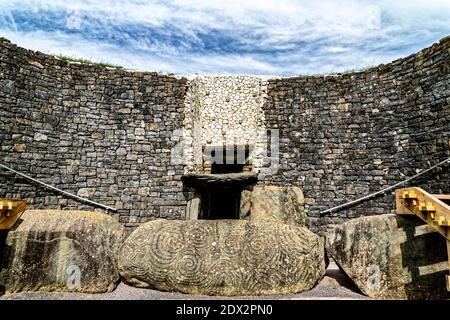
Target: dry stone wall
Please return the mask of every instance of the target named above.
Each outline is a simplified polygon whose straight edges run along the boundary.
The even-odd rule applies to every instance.
[[[120,222],[131,225],[146,221],[154,217],[179,219],[184,217],[186,201],[182,192],[181,176],[184,167],[170,163],[170,150],[175,143],[172,139],[172,131],[182,126],[186,80],[152,73],[131,72],[65,62],[46,55],[20,48],[1,38],[0,43],[0,135],[1,147],[0,162],[49,184],[78,195],[117,208]],[[31,208],[77,209],[94,209],[89,206],[61,196],[2,171],[0,175],[0,196],[24,198],[29,202]]]
[[[273,129],[279,129],[279,167],[277,173],[260,176],[258,184],[300,186],[305,196],[305,210],[314,229],[328,223],[337,223],[360,215],[389,213],[394,211],[393,195],[389,194],[349,209],[322,216],[320,211],[378,190],[401,180],[450,156],[450,37],[414,55],[364,71],[339,75],[265,79],[246,76],[213,76],[188,79],[150,73],[134,72],[65,62],[48,55],[19,48],[5,39],[0,39],[0,117],[1,163],[65,190],[117,208],[119,220],[126,225],[134,225],[156,218],[183,219],[187,202],[193,195],[182,188],[181,176],[185,173],[205,170],[203,163],[198,168],[193,164],[195,144],[202,146],[218,144],[224,140],[233,144],[255,144],[255,150],[250,156],[253,171],[258,172],[262,164],[266,142],[252,133]],[[0,196],[28,199],[31,208],[76,209],[94,209],[89,206],[49,191],[13,175],[0,170]],[[412,183],[435,193],[450,193],[448,167],[443,166]],[[186,144],[184,163],[173,162],[171,151],[182,139]]]
[[[349,209],[322,216],[321,211],[382,189],[401,181],[432,165],[450,157],[450,37],[414,55],[361,72],[330,76],[300,77],[269,80],[268,86],[268,99],[264,107],[266,127],[280,129],[280,166],[276,175],[266,176],[263,182],[274,184],[293,184],[303,189],[307,213],[313,225],[336,223],[361,215],[394,213],[395,205],[393,192]],[[450,177],[447,165],[411,182],[415,186],[420,186],[434,193],[450,193]]]

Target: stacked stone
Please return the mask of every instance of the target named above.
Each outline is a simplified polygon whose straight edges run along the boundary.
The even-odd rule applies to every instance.
[[[184,163],[177,164],[171,161],[171,151],[181,137],[188,143],[187,158],[193,160],[193,144],[212,145],[221,142],[236,144],[256,144],[250,159],[256,173],[263,165],[265,142],[254,135],[255,130],[262,134],[267,129],[280,129],[280,165],[277,173],[260,177],[260,184],[293,185],[302,188],[305,195],[306,211],[314,228],[362,215],[389,213],[394,211],[394,198],[391,194],[321,218],[320,211],[384,188],[450,156],[450,37],[414,55],[364,71],[337,75],[270,79],[266,81],[257,77],[239,76],[198,77],[190,80],[152,73],[132,72],[66,62],[44,54],[19,48],[5,39],[0,39],[0,118],[1,162],[59,188],[117,208],[120,221],[127,225],[134,225],[155,218],[184,219],[186,202],[192,195],[183,191],[181,175],[195,168]],[[5,172],[0,171],[0,196],[23,198],[29,202],[31,208],[76,209],[94,209],[84,204],[51,192]],[[433,193],[449,193],[448,167],[444,167],[413,181],[414,185],[420,186]],[[174,135],[174,130],[182,130],[182,134]]]
[[[171,148],[176,144],[172,139],[172,132],[182,126],[186,79],[160,75],[153,73],[132,72],[66,62],[44,54],[19,48],[6,40],[0,39],[0,117],[1,163],[62,189],[113,207],[117,208],[120,222],[131,226],[154,217],[179,219],[184,217],[185,203],[180,178],[183,171],[182,165],[171,165]],[[0,176],[0,192],[1,196],[27,199],[30,208],[81,209],[94,209],[1,171]]]
[[[208,171],[210,163],[201,163],[202,159],[198,157],[194,159],[194,154],[202,151],[204,147],[239,146],[251,146],[252,150],[248,160],[252,163],[254,171],[258,172],[263,154],[261,136],[264,132],[264,114],[262,110],[262,104],[264,100],[266,82],[257,77],[243,76],[199,76],[190,81],[189,85],[190,89],[186,100],[185,121],[183,129],[187,131],[185,138],[189,143],[187,147],[190,151],[188,158],[194,165],[186,168],[188,172]]]
[[[264,182],[275,184],[292,184],[303,188],[308,213],[314,226],[340,222],[356,216],[394,212],[395,202],[393,194],[388,195],[327,216],[319,216],[321,211],[382,189],[417,173],[417,169],[423,169],[450,157],[450,38],[445,38],[433,46],[408,57],[360,72],[336,75],[287,78],[270,80],[268,84],[268,100],[264,107],[267,128],[278,128],[280,132],[280,169],[276,175],[266,176]],[[450,179],[447,166],[413,181],[413,185],[420,186],[434,193],[448,193]]]

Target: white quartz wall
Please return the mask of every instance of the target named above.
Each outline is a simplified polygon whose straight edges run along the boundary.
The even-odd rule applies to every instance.
[[[252,170],[257,172],[262,162],[265,129],[262,105],[265,101],[266,89],[266,83],[262,78],[247,76],[201,76],[190,80],[185,106],[185,116],[183,133],[186,144],[185,156],[189,162],[185,170],[189,172],[203,170],[201,165],[202,159],[201,151],[202,147],[213,146],[248,145],[252,147],[249,159],[252,165]]]

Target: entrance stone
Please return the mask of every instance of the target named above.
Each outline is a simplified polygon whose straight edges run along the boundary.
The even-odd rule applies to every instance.
[[[119,266],[120,274],[127,283],[139,287],[153,288],[165,291],[175,291],[196,294],[231,296],[244,295],[260,295],[293,293],[310,290],[321,280],[325,273],[325,255],[322,239],[305,228],[286,224],[262,222],[258,223],[241,220],[202,220],[178,221],[154,220],[138,227],[125,242],[119,254]]]

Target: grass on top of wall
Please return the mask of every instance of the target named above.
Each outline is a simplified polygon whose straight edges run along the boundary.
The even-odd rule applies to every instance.
[[[307,73],[302,75],[302,76],[306,76],[319,77],[327,76],[332,75],[330,76],[337,75],[342,75],[350,73],[353,73],[364,72],[375,67],[374,65],[366,65],[364,66],[358,67],[344,70],[342,71],[332,71],[321,73]]]
[[[103,62],[95,62],[87,59],[71,57],[62,55],[59,55],[58,58],[64,61],[80,63],[81,64],[93,65],[101,67],[113,68],[114,69],[123,69],[123,67],[118,65],[111,64]]]

